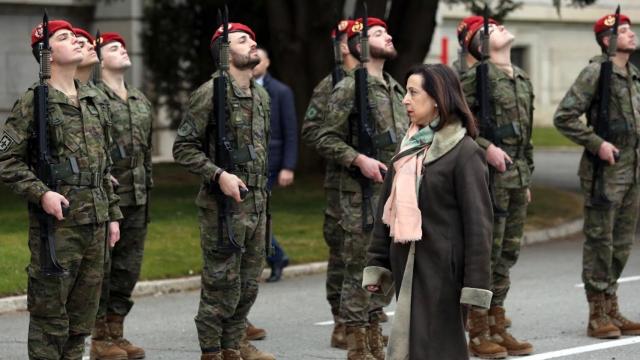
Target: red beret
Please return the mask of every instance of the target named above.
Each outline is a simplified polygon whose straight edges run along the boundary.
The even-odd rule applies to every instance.
[[[337,30],[338,34],[336,34],[336,28],[333,29],[331,33],[331,37],[335,37],[340,34],[347,33],[348,29],[353,25],[355,21],[350,19],[346,20],[341,20],[337,25]]]
[[[233,23],[229,22],[228,25],[228,33],[237,32],[244,32],[248,34],[251,38],[251,39],[255,41],[255,34],[250,27],[240,23]],[[211,40],[210,46],[212,46],[215,41],[218,37],[222,36],[223,30],[222,24],[214,33]]]
[[[349,39],[358,34],[362,31],[363,27],[363,18],[358,18],[360,19],[355,20],[352,25],[347,28],[347,34]],[[370,28],[374,26],[381,26],[387,29],[387,24],[382,20],[378,18],[372,17],[368,17],[367,25]]]
[[[615,23],[615,14],[608,14],[597,20],[593,27],[595,34],[611,29]],[[631,24],[629,17],[623,14],[619,14],[619,24],[621,25],[625,23]]]
[[[86,30],[79,28],[73,28],[73,31],[76,35],[76,37],[84,37],[88,39],[91,44],[95,44],[95,40],[92,35],[87,32]]]
[[[475,35],[484,25],[484,21],[482,17],[481,16],[481,21],[471,22],[468,27],[466,34],[464,37],[464,45],[467,50],[469,46],[471,42],[471,41]],[[488,20],[489,24],[499,25],[499,23],[490,17]]]
[[[49,36],[53,36],[55,32],[59,30],[66,29],[73,32],[73,27],[69,22],[62,20],[52,20],[48,22],[48,26]],[[32,29],[31,36],[31,46],[33,46],[37,43],[43,40],[43,24],[41,23],[36,26],[36,27]]]
[[[119,42],[123,45],[122,46],[126,48],[126,44],[124,38],[119,34],[115,32],[106,32],[101,34],[101,39],[99,39],[100,45],[100,47],[104,46],[111,42],[115,41]]]
[[[484,21],[482,16],[472,15],[474,16],[469,16],[461,20],[457,27],[457,35],[459,44],[462,46],[464,45],[464,39],[470,26],[471,25],[476,22],[480,21],[480,22]]]

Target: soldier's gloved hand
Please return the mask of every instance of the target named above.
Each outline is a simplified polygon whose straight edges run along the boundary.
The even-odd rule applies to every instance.
[[[69,207],[69,201],[62,195],[56,192],[52,191],[47,191],[42,196],[40,200],[41,206],[46,213],[53,216],[60,221],[64,219],[62,211],[62,206]]]
[[[620,153],[618,148],[617,148],[612,144],[606,141],[604,141],[601,145],[598,151],[598,155],[601,160],[606,161],[611,165],[615,164],[616,160],[615,161],[616,154]]]
[[[490,144],[486,151],[486,157],[487,163],[492,166],[501,173],[506,171],[507,163],[511,163],[513,162],[509,155],[500,148],[492,144]]]
[[[109,223],[109,237],[108,239],[110,247],[113,248],[118,241],[120,240],[120,233],[119,224],[117,221],[113,221]]]
[[[228,196],[231,197],[239,204],[242,200],[240,194],[240,188],[247,189],[247,187],[240,178],[233,174],[223,171],[219,177],[218,182],[223,193]]]
[[[353,162],[353,165],[358,167],[364,176],[376,182],[381,183],[384,179],[380,170],[381,169],[387,171],[387,166],[383,163],[375,159],[366,156],[360,153]]]

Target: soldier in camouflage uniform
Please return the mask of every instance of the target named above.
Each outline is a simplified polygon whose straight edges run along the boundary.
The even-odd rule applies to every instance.
[[[480,136],[476,139],[479,145],[486,150],[487,161],[490,166],[492,194],[495,214],[494,219],[492,257],[492,288],[493,296],[488,314],[483,309],[471,314],[472,333],[481,335],[470,341],[470,349],[473,354],[489,357],[507,351],[509,355],[525,355],[533,352],[533,346],[525,341],[519,341],[506,331],[504,302],[510,286],[510,270],[518,259],[522,242],[527,206],[530,201],[530,188],[531,176],[534,169],[531,136],[533,118],[534,100],[533,88],[528,76],[524,71],[511,63],[510,52],[514,37],[506,28],[491,19],[489,29],[489,56],[488,65],[490,117],[493,134],[493,143],[487,124],[480,124]],[[461,76],[461,81],[467,101],[477,115],[478,107],[476,89],[476,64]],[[480,59],[482,19],[471,23],[465,36],[465,45],[476,60]],[[491,333],[491,339],[487,335],[487,330]],[[490,328],[486,329],[487,323],[491,324]]]
[[[89,84],[95,67],[99,60],[95,48],[95,40],[92,35],[82,28],[73,28],[73,31],[76,35],[77,40],[82,50],[83,56],[83,60],[78,67],[76,71],[75,78],[79,80],[83,84]]]
[[[49,109],[50,149],[55,163],[52,167],[60,184],[57,189],[49,189],[33,172],[37,156],[32,141],[34,131],[33,116],[34,84],[15,104],[0,137],[0,179],[18,194],[26,198],[30,204],[42,207],[45,212],[55,217],[55,232],[57,257],[60,263],[68,272],[60,277],[45,275],[41,270],[39,228],[35,212],[29,211],[29,246],[31,258],[28,268],[28,309],[30,313],[28,352],[30,359],[65,359],[81,360],[83,354],[85,337],[91,332],[97,310],[103,273],[103,263],[108,240],[112,246],[119,238],[118,219],[122,218],[110,180],[110,159],[106,150],[110,145],[109,129],[110,125],[108,104],[102,102],[96,91],[73,80],[73,73],[83,57],[71,25],[65,21],[49,21],[50,45],[52,50],[51,77],[49,81]],[[32,31],[31,42],[35,49],[42,40],[42,24]],[[63,217],[62,206],[69,206],[69,214]]]
[[[355,148],[353,129],[348,128],[355,109],[355,81],[352,73],[348,73],[346,77],[335,86],[329,100],[323,127],[318,130],[315,147],[322,156],[345,168],[339,172],[340,225],[344,238],[342,259],[345,267],[341,294],[339,316],[345,323],[349,359],[384,359],[381,329],[379,323],[382,312],[381,301],[371,301],[372,295],[362,288],[362,275],[366,260],[366,250],[370,242],[371,232],[363,230],[362,194],[360,185],[352,175],[355,166],[374,183],[373,187],[374,193],[371,205],[377,205],[382,177],[381,170],[386,170],[386,165],[394,154],[396,144],[390,143],[378,150],[378,157],[374,159],[358,153]],[[398,140],[403,137],[408,127],[409,122],[402,100],[405,90],[388,74],[383,72],[384,61],[396,57],[396,52],[391,37],[386,30],[386,25],[381,19],[369,18],[368,23],[370,27],[368,32],[372,59],[367,63],[370,113],[376,134],[394,133]],[[358,20],[347,29],[349,51],[359,58],[359,35],[362,28],[362,20]]]
[[[175,160],[192,172],[201,176],[203,181],[195,203],[198,207],[204,267],[202,273],[202,286],[199,310],[195,319],[203,360],[248,358],[263,359],[275,359],[273,355],[260,352],[247,341],[242,341],[245,330],[245,319],[258,293],[258,278],[262,271],[265,259],[265,244],[271,240],[266,234],[267,210],[267,154],[269,137],[270,111],[267,91],[252,80],[252,68],[259,62],[254,33],[247,26],[237,23],[229,23],[229,38],[230,68],[227,75],[227,135],[232,139],[234,150],[239,156],[237,170],[231,173],[214,163],[215,139],[214,126],[209,126],[213,109],[213,79],[206,82],[191,95],[187,111],[179,127],[173,150]],[[235,200],[231,223],[237,245],[243,248],[243,252],[230,242],[228,237],[218,238],[218,206],[211,188],[216,181],[224,193]],[[218,55],[222,32],[221,28],[214,33],[211,43],[213,57]],[[249,192],[243,202],[240,197],[240,188],[248,188]],[[253,159],[247,154],[248,146],[253,146],[256,155]],[[219,71],[213,74],[213,78],[220,76]],[[243,353],[241,357],[241,341]]]
[[[614,338],[623,335],[640,335],[640,324],[629,320],[619,313],[616,291],[618,279],[626,264],[635,234],[640,199],[639,190],[640,161],[639,156],[640,114],[640,72],[629,60],[637,45],[635,34],[631,30],[629,18],[621,14],[617,42],[617,52],[612,56],[613,70],[610,81],[609,119],[598,119],[597,111],[601,100],[597,93],[601,64],[607,60],[606,50],[609,44],[609,37],[616,18],[612,15],[607,15],[598,20],[594,27],[597,41],[603,51],[601,55],[593,57],[590,62],[581,72],[557,108],[553,122],[560,132],[576,143],[585,147],[578,171],[585,200],[583,262],[582,276],[590,309],[587,335],[598,338]],[[611,203],[607,206],[602,206],[592,199],[593,165],[595,155],[603,161],[603,176],[597,180],[602,184],[604,194]],[[594,132],[594,122],[605,122],[609,129],[609,137],[605,139]],[[579,117],[585,113],[590,124],[583,123]]]
[[[118,359],[123,356],[129,359],[140,359],[145,357],[145,351],[131,343],[123,337],[123,322],[133,305],[131,295],[139,276],[141,268],[148,221],[148,201],[149,191],[152,187],[151,140],[153,118],[151,104],[139,90],[125,83],[124,74],[131,66],[124,39],[117,33],[108,32],[103,34],[100,43],[102,58],[102,80],[96,84],[109,101],[111,113],[113,146],[109,149],[113,163],[112,172],[114,187],[120,198],[119,205],[124,217],[120,222],[121,239],[112,250],[109,259],[106,263],[101,298],[92,339],[91,355],[98,359]]]
[[[342,258],[343,238],[343,230],[339,224],[341,218],[340,199],[340,174],[343,170],[342,166],[330,159],[326,159],[325,176],[324,185],[326,206],[324,214],[323,234],[326,243],[329,248],[329,257],[327,269],[326,290],[326,298],[330,305],[334,321],[334,327],[331,337],[331,347],[346,349],[345,327],[340,315],[340,300],[345,268]],[[319,134],[326,125],[325,118],[327,111],[330,96],[334,86],[334,80],[332,74],[328,74],[314,89],[305,116],[302,128],[302,137],[307,146],[317,150]],[[353,20],[343,20],[338,24],[336,36],[339,42],[343,63],[342,74],[350,72],[357,66],[358,61],[349,51],[347,41],[347,28],[353,25]]]

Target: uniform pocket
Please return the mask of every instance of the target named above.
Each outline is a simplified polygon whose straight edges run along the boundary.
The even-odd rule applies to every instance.
[[[28,273],[27,307],[32,316],[43,317],[55,317],[62,316],[65,311],[65,302],[63,298],[63,277],[53,276],[46,276],[38,269],[30,265],[26,268]]]

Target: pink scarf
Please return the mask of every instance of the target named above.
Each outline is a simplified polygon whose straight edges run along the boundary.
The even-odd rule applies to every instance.
[[[421,212],[418,206],[417,190],[422,176],[422,163],[430,144],[424,145],[420,150],[405,156],[401,157],[393,162],[395,173],[390,194],[385,204],[382,219],[383,223],[389,226],[391,235],[396,243],[406,243],[414,241],[418,241],[422,239],[422,221]],[[409,139],[421,129],[413,123],[408,130],[405,139]],[[403,141],[399,154],[408,149],[416,146],[412,144]]]

